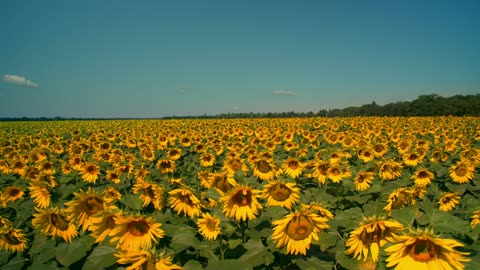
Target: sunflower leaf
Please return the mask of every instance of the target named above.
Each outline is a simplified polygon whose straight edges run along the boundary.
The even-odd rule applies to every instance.
[[[100,269],[108,267],[114,264],[117,260],[117,259],[113,254],[116,250],[114,246],[98,245],[93,251],[87,258],[87,259],[82,269]]]
[[[274,260],[274,256],[267,247],[263,245],[262,241],[259,239],[252,239],[243,245],[247,250],[239,259],[247,263],[251,266],[266,265],[272,264]]]
[[[200,262],[196,260],[189,260],[188,262],[183,265],[183,269],[186,270],[203,270],[203,268]]]
[[[320,250],[323,251],[324,251],[333,246],[335,246],[338,238],[337,234],[332,232],[327,232],[329,233],[323,233],[319,234],[319,241],[318,239]]]
[[[392,217],[406,227],[408,227],[412,225],[416,217],[417,209],[417,207],[416,207],[412,205],[399,209],[393,209],[391,215]]]
[[[241,260],[235,259],[228,259],[226,260],[225,260],[210,262],[209,263],[205,269],[206,270],[216,270],[220,269],[237,270],[249,270],[253,268],[247,263]]]
[[[19,255],[16,256],[11,259],[10,259],[8,263],[3,266],[2,265],[2,269],[16,270],[18,269],[18,270],[22,269],[25,264],[28,260],[28,259],[23,257]]]
[[[470,226],[469,222],[451,214],[439,211],[440,210],[435,210],[430,217],[431,224],[436,231],[447,233],[464,233],[470,230]]]
[[[333,262],[329,261],[323,261],[318,258],[314,257],[310,257],[306,259],[308,260],[300,259],[295,259],[294,262],[301,270],[331,270],[333,267]]]
[[[84,257],[90,249],[92,244],[90,240],[85,238],[92,238],[88,235],[83,236],[85,237],[78,238],[74,240],[69,244],[65,243],[60,243],[56,248],[56,258],[58,262],[65,266],[69,266],[74,263],[78,261]]]
[[[170,246],[173,249],[178,253],[181,251],[186,249],[190,247],[195,247],[199,244],[199,240],[195,237],[197,231],[192,228],[186,227],[180,227],[174,232]]]
[[[143,207],[143,203],[139,196],[132,194],[127,194],[122,197],[121,202],[126,206],[131,209],[136,210],[141,210]]]
[[[460,195],[463,195],[467,188],[467,185],[463,184],[455,184],[448,182],[444,185],[452,192],[456,192]]]

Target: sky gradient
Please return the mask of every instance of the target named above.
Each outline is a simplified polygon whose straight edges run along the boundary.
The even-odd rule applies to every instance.
[[[409,0],[403,1],[262,1],[49,1],[19,1],[0,2],[0,117],[89,117],[98,118],[123,117],[144,118],[241,112],[306,112],[360,105],[374,101],[380,105],[392,102],[412,100],[423,94],[435,93],[443,96],[480,94],[480,1]]]

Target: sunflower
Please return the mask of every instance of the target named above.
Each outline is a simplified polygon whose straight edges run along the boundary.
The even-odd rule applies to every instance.
[[[311,202],[311,203],[304,205],[306,204],[302,204],[302,208],[303,207],[310,212],[318,215],[323,218],[330,220],[334,218],[334,215],[326,208],[325,207],[323,203]]]
[[[331,180],[335,183],[339,183],[344,177],[344,176],[341,169],[339,164],[337,163],[335,164],[331,164],[327,171],[327,178]]]
[[[28,240],[25,236],[25,234],[22,230],[18,229],[10,228],[1,228],[0,231],[0,250],[3,250],[9,252],[22,252],[27,249],[27,244]]]
[[[3,160],[0,160],[0,173],[5,174],[7,174],[11,172],[11,170],[7,161]]]
[[[243,171],[245,174],[248,173],[248,168],[244,161],[244,160],[239,157],[229,157],[231,158],[226,158],[223,165],[222,170],[227,173],[231,175],[233,175],[238,171]]]
[[[362,161],[366,163],[372,161],[374,158],[374,154],[368,149],[363,149],[365,150],[361,150],[357,151],[357,155],[359,159],[364,160]]]
[[[304,169],[304,164],[297,159],[297,158],[290,157],[285,160],[284,161],[282,165],[283,173],[287,174],[289,176],[294,179],[301,175]]]
[[[122,196],[120,192],[118,190],[111,186],[108,186],[102,193],[105,198],[113,199],[114,200],[118,200],[122,198]]]
[[[33,200],[35,204],[38,208],[47,208],[50,204],[51,196],[49,191],[48,188],[43,185],[39,184],[32,183],[28,188],[30,192],[30,196]]]
[[[412,167],[414,167],[421,163],[423,161],[424,155],[422,155],[416,152],[410,152],[412,153],[407,153],[402,156],[403,162],[406,165]]]
[[[402,187],[397,189],[390,194],[387,200],[387,205],[382,209],[385,211],[390,215],[392,209],[399,209],[404,207],[412,203],[413,197],[411,191],[405,187]]]
[[[117,170],[107,170],[106,180],[114,183],[115,184],[120,184],[121,181],[120,177],[121,173]]]
[[[312,239],[319,240],[318,233],[329,227],[326,223],[328,219],[321,217],[314,213],[312,213],[305,208],[289,214],[278,220],[272,222],[273,227],[272,239],[278,248],[285,246],[287,246],[286,254],[301,254],[305,255],[310,246]]]
[[[49,236],[56,237],[60,237],[69,244],[78,234],[77,229],[73,223],[69,222],[66,216],[63,212],[64,211],[57,208],[49,209],[41,209],[35,208],[36,212],[33,214],[32,225],[36,228],[41,230],[41,232]]]
[[[135,170],[134,175],[135,179],[138,181],[144,181],[147,176],[151,174],[151,172],[142,165],[143,166]]]
[[[24,192],[20,187],[16,186],[9,186],[5,188],[4,188],[1,193],[2,202],[5,204],[4,207],[8,202],[12,202],[21,199],[23,199],[24,193]]]
[[[202,214],[202,218],[197,219],[197,223],[198,229],[200,234],[208,240],[216,240],[219,234],[221,234],[220,224],[220,220],[216,216],[212,216],[208,213],[204,214]]]
[[[61,167],[61,170],[64,175],[69,175],[74,170],[72,166],[71,165],[67,163],[63,163]]]
[[[175,162],[171,160],[165,159],[161,159],[163,160],[159,160],[156,164],[157,169],[161,171],[163,173],[173,173],[175,170]]]
[[[373,172],[361,171],[357,173],[357,175],[354,180],[355,187],[357,191],[363,191],[367,190],[370,186],[374,179],[374,175]]]
[[[199,160],[201,166],[206,168],[208,167],[212,167],[215,163],[216,159],[215,155],[214,155],[210,153],[202,153],[204,154],[200,155]]]
[[[237,186],[237,183],[234,178],[227,174],[223,173],[213,173],[208,176],[206,183],[205,181],[203,185],[207,188],[215,188],[215,189],[219,194],[223,196],[224,194],[228,192],[236,186]]]
[[[280,180],[276,180],[268,183],[269,184],[264,185],[261,197],[259,197],[263,199],[267,199],[266,206],[278,206],[283,207],[289,210],[300,200],[300,188],[296,187],[296,183],[288,183],[284,181]]]
[[[461,197],[458,193],[454,192],[450,192],[452,193],[447,193],[443,194],[438,203],[440,205],[439,208],[442,211],[447,212],[455,208],[460,202]]]
[[[465,160],[461,160],[456,163],[456,164],[451,166],[449,169],[449,174],[452,179],[453,182],[462,184],[465,183],[469,182],[474,176],[475,166],[471,165],[472,164]]]
[[[82,178],[85,181],[91,183],[95,183],[98,178],[99,172],[99,167],[94,164],[90,162],[87,162],[82,168],[81,172]]]
[[[160,185],[143,181],[139,181],[134,184],[132,188],[133,194],[141,193],[140,198],[144,204],[141,206],[145,207],[151,203],[152,203],[156,210],[161,210],[164,205],[164,193],[162,188]]]
[[[380,178],[384,180],[392,180],[400,176],[401,176],[403,167],[401,163],[392,161],[386,161],[380,166],[379,173]]]
[[[474,211],[472,216],[471,219],[472,219],[470,224],[472,228],[472,229],[478,225],[479,223],[480,225],[480,210],[475,210],[477,211]]]
[[[319,160],[315,160],[317,161],[313,162],[313,174],[312,176],[317,179],[316,180],[322,184],[325,184],[328,174],[328,170],[330,166],[330,163],[327,161]]]
[[[117,216],[115,219],[115,226],[109,235],[112,236],[110,243],[118,242],[116,247],[126,250],[148,249],[152,247],[152,241],[158,244],[157,238],[163,238],[165,232],[160,228],[162,224],[154,221],[152,217],[136,216]]]
[[[111,232],[115,227],[115,219],[122,216],[122,211],[114,208],[104,211],[102,211],[93,216],[91,224],[88,229],[91,233],[90,235],[95,238],[95,242],[98,243],[102,242]]]
[[[345,251],[347,255],[353,254],[353,257],[358,260],[365,260],[370,259],[374,262],[377,262],[380,249],[382,247],[388,242],[392,242],[397,232],[404,229],[403,225],[394,220],[388,220],[383,217],[374,217],[365,218],[364,216],[363,220],[356,229],[351,232],[349,238],[346,243],[347,250]]]
[[[260,158],[254,161],[253,162],[252,167],[254,176],[255,176],[265,181],[272,180],[275,178],[276,174],[275,170],[275,166],[273,162],[271,160],[263,158]]]
[[[180,158],[182,154],[182,150],[179,148],[172,148],[168,150],[167,153],[169,159],[174,161],[179,159]]]
[[[156,253],[155,249],[151,250],[122,250],[115,253],[114,252],[114,256],[118,258],[117,263],[120,264],[132,264],[124,269],[128,270],[182,270],[183,268],[171,262],[171,256],[164,256],[163,253]]]
[[[255,219],[257,214],[259,214],[259,210],[263,208],[257,200],[257,194],[261,191],[253,189],[249,186],[240,185],[233,189],[227,194],[220,198],[220,201],[223,202],[223,212],[227,217],[232,218],[238,221],[245,221],[248,219]]]
[[[73,169],[77,171],[81,171],[83,166],[83,160],[81,156],[72,156],[69,160],[69,164]]]
[[[175,189],[169,192],[170,198],[169,196],[168,202],[175,212],[180,215],[182,212],[191,218],[201,215],[201,202],[194,194],[190,189],[184,188],[179,189]]]
[[[457,247],[462,247],[463,244],[453,239],[442,239],[435,235],[434,232],[427,229],[423,230],[419,229],[416,231],[412,231],[408,234],[399,236],[395,238],[395,244],[384,249],[389,256],[386,260],[388,268],[396,266],[395,269],[412,269],[419,270],[442,269],[463,269],[466,267],[461,263],[470,261],[471,259],[463,257],[470,254],[467,252],[461,252],[454,249]]]
[[[426,169],[425,169],[421,168],[423,169],[418,169],[411,178],[413,180],[414,180],[416,186],[422,186],[422,187],[426,186],[431,183],[431,182],[435,176],[434,175],[433,173]]]
[[[87,191],[80,190],[80,192],[73,192],[74,199],[65,203],[66,208],[65,213],[70,220],[78,226],[82,226],[82,230],[86,231],[91,224],[93,220],[93,216],[98,213],[114,207],[112,204],[112,199],[103,197],[103,196],[95,192],[89,187]]]

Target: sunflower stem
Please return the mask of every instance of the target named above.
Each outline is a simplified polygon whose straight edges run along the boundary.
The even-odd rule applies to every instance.
[[[246,232],[248,229],[248,219],[244,220],[243,219],[240,223],[240,225],[242,232],[242,243],[246,243],[247,241],[247,236]]]
[[[225,250],[223,248],[223,237],[221,236],[217,238],[219,239],[219,246],[221,258],[220,256],[221,261],[222,260],[224,260],[224,256]]]

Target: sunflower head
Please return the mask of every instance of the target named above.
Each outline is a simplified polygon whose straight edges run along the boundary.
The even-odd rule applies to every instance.
[[[263,208],[261,204],[257,201],[259,190],[252,189],[250,186],[239,185],[234,189],[227,194],[220,198],[220,201],[224,203],[223,206],[223,211],[228,217],[236,219],[238,221],[256,218],[256,215],[258,215],[258,211]]]

